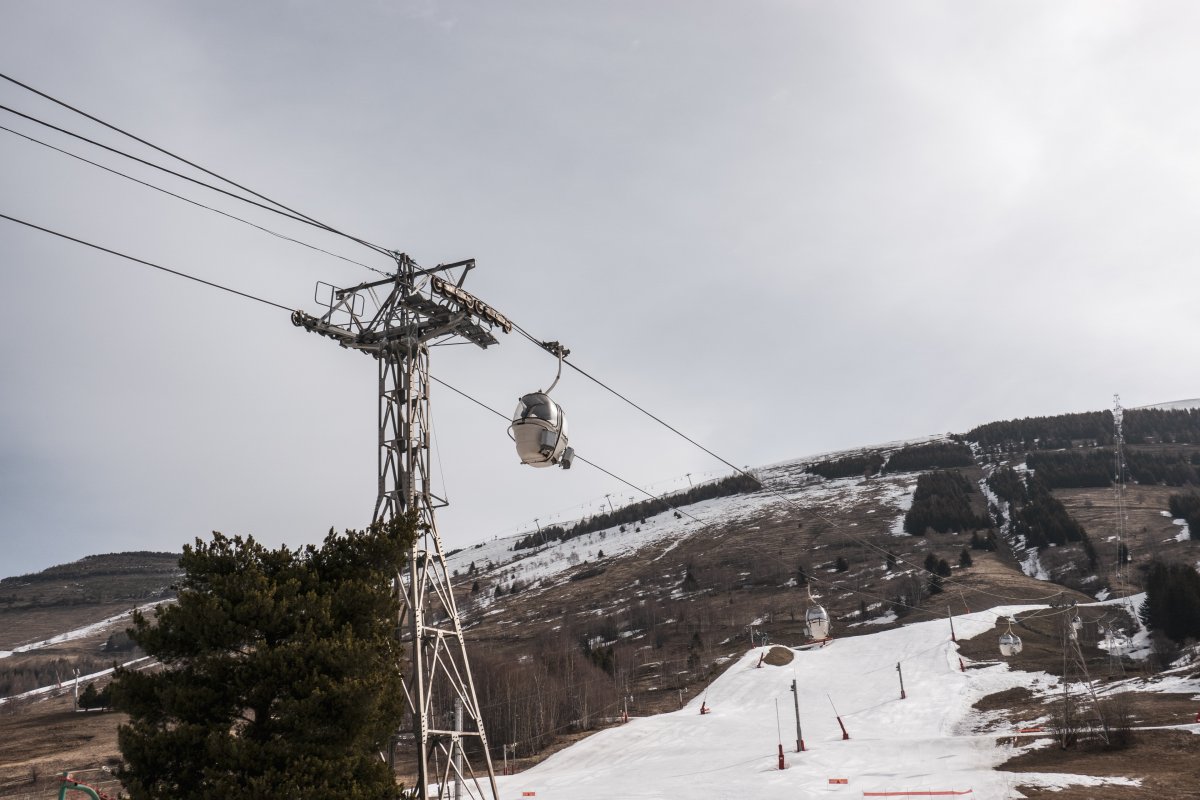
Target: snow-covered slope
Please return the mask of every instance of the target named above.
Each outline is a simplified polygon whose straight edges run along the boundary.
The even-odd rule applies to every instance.
[[[798,507],[830,506],[847,509],[860,506],[896,514],[909,506],[917,473],[902,473],[864,482],[858,478],[823,480],[804,472],[804,467],[814,459],[806,458],[763,467],[756,472],[766,488],[758,492],[715,498],[683,507],[684,515],[678,518],[670,511],[647,517],[644,524],[617,526],[533,549],[512,550],[520,535],[498,538],[457,551],[447,558],[448,568],[465,575],[473,563],[478,570],[504,572],[507,581],[518,580],[526,584],[552,580],[575,565],[600,558],[627,555],[656,542],[670,542],[670,547],[676,546],[690,536],[752,519],[773,508],[787,510],[787,501],[795,501]]]
[[[995,742],[1010,730],[991,730],[987,717],[970,708],[981,696],[1016,686],[1049,688],[1057,680],[1046,674],[1014,671],[1004,662],[960,671],[957,650],[945,621],[934,621],[834,642],[825,648],[795,651],[793,663],[780,667],[757,665],[766,648],[752,650],[735,662],[706,692],[677,712],[641,719],[597,733],[524,773],[500,779],[502,795],[579,800],[621,798],[732,798],[863,797],[865,792],[955,791],[976,798],[1017,798],[1014,785],[1137,784],[1136,779],[1024,773],[1018,776],[993,769],[1015,753]],[[955,617],[959,639],[992,633],[997,618],[1040,606],[1013,606]],[[795,721],[791,682],[796,679],[806,752],[795,753]],[[844,740],[832,706],[836,705],[851,738]],[[778,770],[778,743],[783,742],[787,769]],[[907,699],[900,699],[898,664],[902,667]],[[703,702],[712,712],[699,714]],[[1185,726],[1200,733],[1200,725]]]

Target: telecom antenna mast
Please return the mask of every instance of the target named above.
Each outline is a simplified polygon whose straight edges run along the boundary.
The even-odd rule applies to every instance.
[[[430,403],[429,346],[460,338],[484,348],[497,343],[492,330],[512,331],[512,321],[461,288],[467,274],[475,265],[473,259],[422,269],[408,255],[394,252],[397,268],[393,276],[343,289],[318,282],[316,300],[327,309],[319,318],[297,310],[292,323],[373,357],[378,364],[378,492],[373,520],[382,523],[415,511],[420,529],[409,555],[406,576],[397,576],[401,603],[400,632],[409,643],[411,666],[404,682],[417,749],[417,788],[420,798],[469,798],[499,797],[489,747],[467,657],[462,627],[433,511],[448,502],[433,494],[430,478]],[[456,720],[451,730],[449,703],[453,702]],[[469,759],[483,760],[478,774]],[[473,739],[478,747],[464,747]]]
[[[1126,537],[1128,516],[1124,489],[1126,482],[1127,466],[1125,461],[1124,442],[1124,411],[1118,394],[1114,394],[1112,415],[1114,423],[1115,473],[1114,487],[1117,515],[1117,530],[1118,552],[1116,571],[1116,577],[1118,585],[1123,581],[1125,569],[1125,555],[1127,551]]]

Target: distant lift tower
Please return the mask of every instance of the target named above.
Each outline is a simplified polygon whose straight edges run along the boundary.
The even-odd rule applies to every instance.
[[[407,575],[398,578],[401,601],[400,632],[409,642],[411,669],[404,679],[417,749],[417,788],[420,798],[472,798],[499,797],[488,743],[468,661],[461,624],[433,511],[448,504],[432,493],[430,478],[430,441],[429,346],[459,339],[484,347],[498,343],[491,330],[512,331],[511,321],[461,288],[473,259],[422,269],[408,255],[397,253],[395,275],[342,290],[319,282],[316,300],[327,309],[319,318],[296,310],[292,323],[374,357],[378,365],[378,494],[373,521],[384,522],[415,510],[421,529],[408,557]],[[452,701],[456,713],[452,730],[446,704]],[[482,759],[479,773],[470,763]]]

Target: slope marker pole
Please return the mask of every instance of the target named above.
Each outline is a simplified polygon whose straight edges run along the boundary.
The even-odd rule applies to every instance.
[[[782,742],[781,725],[778,698],[775,698],[775,706],[777,726],[778,769],[781,770],[785,769],[785,760]]]
[[[842,740],[849,740],[850,736],[844,724],[842,719],[835,706],[830,695],[827,693],[827,697],[835,713],[836,718],[842,731]]]

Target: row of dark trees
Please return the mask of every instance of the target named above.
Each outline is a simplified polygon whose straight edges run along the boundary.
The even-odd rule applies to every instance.
[[[1037,472],[1040,479],[1051,489],[1066,488],[1107,487],[1116,478],[1116,454],[1108,448],[1084,451],[1037,451],[1026,454],[1026,465]],[[1165,452],[1153,452],[1129,448],[1125,453],[1126,469],[1125,480],[1147,485],[1181,486],[1200,483],[1200,453],[1189,453],[1181,451]]]
[[[519,539],[514,545],[513,550],[528,549],[544,545],[554,541],[565,541],[590,533],[623,525],[644,524],[646,518],[669,510],[719,497],[758,491],[763,487],[756,477],[746,473],[738,473],[722,479],[705,483],[661,498],[637,502],[587,518],[567,528],[559,526],[548,526]]]
[[[1110,449],[1094,449],[1085,451],[1036,451],[1026,455],[1026,466],[1035,471],[1043,483],[1051,489],[1066,488],[1104,487],[1110,486],[1116,473],[1116,454]]]
[[[1134,449],[1126,451],[1126,461],[1130,478],[1140,484],[1151,484],[1173,486],[1196,485],[1200,484],[1200,453],[1170,452],[1149,452]]]
[[[1163,633],[1176,642],[1181,643],[1188,639],[1200,639],[1200,575],[1190,564],[1153,561],[1147,570],[1145,584],[1147,598],[1141,609],[1142,619],[1149,628]]]
[[[971,498],[975,488],[958,470],[939,470],[921,474],[918,480],[911,507],[906,513],[903,524],[904,531],[913,535],[924,535],[929,528],[940,533],[990,528],[991,520],[985,515],[978,514],[972,509]]]
[[[897,451],[885,460],[881,453],[875,452],[859,454],[817,462],[806,467],[807,472],[829,479],[852,477],[872,477],[876,474],[972,466],[975,461],[970,447],[960,442],[932,442],[923,444],[909,445]]]
[[[1069,448],[1077,445],[1111,445],[1115,435],[1112,412],[1108,411],[1090,412],[992,422],[976,427],[962,437],[988,448],[1033,450]],[[1200,409],[1132,409],[1124,411],[1123,430],[1125,441],[1131,444],[1156,443],[1200,443]]]
[[[1015,446],[1027,449],[1042,448],[1070,448],[1075,441],[1095,442],[1101,444],[1111,443],[1113,438],[1112,414],[1108,410],[1073,414],[1026,418],[988,423],[972,429],[963,436],[967,440],[976,442],[985,447],[996,447]]]
[[[975,462],[970,446],[957,442],[930,442],[932,443],[906,446],[892,455],[886,462],[885,469],[888,473],[973,466]]]
[[[883,455],[877,452],[870,452],[817,462],[806,467],[807,472],[818,475],[827,479],[834,479],[852,477],[870,477],[879,473],[884,464]]]

